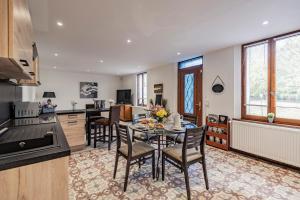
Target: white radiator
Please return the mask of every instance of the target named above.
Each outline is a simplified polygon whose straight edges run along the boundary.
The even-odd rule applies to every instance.
[[[300,167],[300,129],[262,124],[232,120],[231,143],[231,147],[235,149],[254,154],[267,158],[288,164],[295,166]]]

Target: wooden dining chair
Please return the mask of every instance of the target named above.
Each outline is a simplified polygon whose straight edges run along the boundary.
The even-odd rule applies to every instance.
[[[184,134],[171,134],[166,136],[166,140],[169,141],[170,144],[172,141],[176,143],[182,144],[184,140]],[[191,127],[197,127],[198,116],[197,118],[197,116],[183,115],[183,120],[189,122],[189,123],[184,126]]]
[[[94,148],[96,148],[97,141],[101,141],[104,142],[108,141],[108,150],[112,149],[111,148],[111,143],[114,142],[113,137],[113,125],[115,122],[119,123],[120,119],[120,106],[111,106],[110,109],[109,114],[109,118],[106,118],[104,117],[95,121],[96,129],[95,135],[94,138]],[[108,127],[108,136],[106,133],[106,127]],[[101,127],[103,127],[103,132],[101,132]],[[108,137],[108,140],[106,140],[106,137]],[[100,131],[97,131],[98,130]]]
[[[130,166],[134,164],[139,164],[139,166],[141,165],[141,161],[144,161],[143,162],[148,159],[152,159],[152,175],[154,180],[155,178],[155,148],[143,142],[138,142],[132,143],[129,133],[128,126],[119,124],[115,122],[117,137],[117,148],[115,162],[113,178],[115,179],[118,165],[119,156],[123,157],[127,160],[124,187],[124,193],[126,190],[128,181]]]
[[[189,200],[191,199],[191,195],[189,182],[188,167],[193,164],[197,163],[201,163],[202,165],[204,176],[206,188],[208,191],[209,187],[206,165],[204,146],[205,137],[206,133],[206,126],[199,128],[187,129],[185,135],[183,144],[179,144],[174,146],[168,147],[162,150],[162,180],[164,180],[165,174],[165,163],[166,161],[178,168],[184,172],[186,187],[187,193],[187,197]]]

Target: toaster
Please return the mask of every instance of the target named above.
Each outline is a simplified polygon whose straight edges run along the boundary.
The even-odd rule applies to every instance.
[[[39,115],[39,103],[37,102],[15,102],[14,105],[14,117],[17,118],[29,118],[38,117]]]

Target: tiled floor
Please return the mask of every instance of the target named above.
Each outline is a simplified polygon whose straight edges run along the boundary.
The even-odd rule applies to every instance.
[[[230,200],[239,199],[248,199],[252,200],[263,199],[275,199],[300,200],[300,174],[296,172],[245,157],[231,152],[227,152],[206,146],[208,175],[210,187],[209,191],[206,191],[201,166],[197,164],[189,169],[191,187],[192,191],[192,199],[226,199]],[[179,170],[172,166],[168,165],[166,169],[167,172],[165,181],[154,181],[151,176],[151,165],[146,163],[139,171],[138,166],[132,166],[129,178],[129,185],[126,193],[122,192],[125,170],[125,163],[123,158],[119,164],[117,178],[112,179],[115,155],[115,147],[109,152],[106,147],[100,147],[97,149],[91,149],[73,154],[70,160],[70,181],[69,190],[71,200],[78,199],[106,199],[110,200],[117,199],[186,199],[186,194],[184,176]]]

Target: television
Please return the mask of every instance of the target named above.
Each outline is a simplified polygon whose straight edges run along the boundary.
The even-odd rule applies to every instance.
[[[127,89],[123,90],[117,90],[117,99],[116,103],[119,104],[129,104],[133,103],[131,101],[131,91],[130,89]]]

